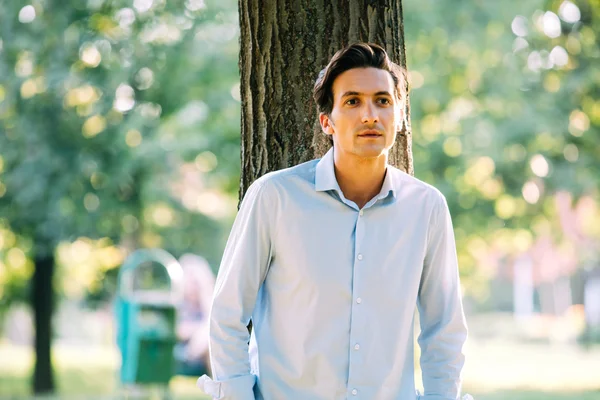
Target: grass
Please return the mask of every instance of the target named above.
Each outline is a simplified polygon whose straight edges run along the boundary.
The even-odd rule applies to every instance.
[[[536,342],[526,342],[515,340],[511,333],[498,330],[508,325],[495,316],[493,321],[473,321],[473,334],[465,349],[467,360],[464,371],[464,392],[472,394],[476,400],[600,400],[600,348],[584,350],[574,345],[564,343],[552,345]],[[72,399],[92,399],[105,400],[122,398],[117,378],[118,355],[114,347],[103,347],[64,345],[57,343],[53,349],[58,394],[45,400]],[[31,399],[30,390],[30,377],[33,358],[30,347],[16,346],[0,341],[0,399],[5,400]],[[176,377],[171,381],[170,389],[175,400],[208,400],[195,386],[195,378]],[[490,334],[479,332],[477,326],[490,330]],[[159,398],[157,391],[151,391],[155,398]],[[499,328],[489,328],[497,323]]]
[[[122,398],[117,376],[119,360],[116,349],[103,347],[79,346],[55,344],[53,348],[54,371],[58,394],[48,399],[95,399],[104,400]],[[0,376],[0,400],[18,400],[32,398],[30,391],[30,380],[33,357],[31,349],[23,346],[12,346],[5,342],[0,342]],[[200,400],[208,400],[208,397],[202,395],[195,385],[195,379],[190,377],[176,377],[171,381],[170,389],[177,400],[191,399]],[[158,394],[159,390],[155,388],[149,388],[149,394]],[[7,364],[4,360],[11,360]]]
[[[476,400],[600,400],[600,391],[573,392],[561,393],[552,392],[530,391],[525,390],[521,391],[500,391],[495,393],[483,394],[474,394]]]

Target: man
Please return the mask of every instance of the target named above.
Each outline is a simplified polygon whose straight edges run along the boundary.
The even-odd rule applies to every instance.
[[[462,350],[467,334],[462,305],[452,225],[444,197],[436,189],[387,164],[388,153],[402,124],[405,95],[403,74],[379,45],[359,43],[338,51],[318,77],[314,90],[322,130],[332,138],[333,146],[323,158],[262,176],[249,187],[231,232],[217,278],[210,320],[210,348],[213,379],[203,375],[197,383],[215,399],[248,400],[327,400],[350,399],[377,400],[416,400],[414,381],[413,317],[418,306],[422,331],[418,340],[422,351],[421,363],[425,393],[420,398],[429,400],[458,399],[464,358]],[[254,327],[251,336],[246,328],[251,318]]]

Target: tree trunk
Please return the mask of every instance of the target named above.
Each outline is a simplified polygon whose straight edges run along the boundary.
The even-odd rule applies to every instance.
[[[33,378],[33,389],[35,394],[52,393],[55,389],[52,366],[51,355],[51,339],[52,331],[51,324],[53,309],[54,295],[53,288],[54,258],[52,254],[35,260],[35,268],[33,276],[31,298],[34,313],[35,333],[35,353],[36,357]]]
[[[402,7],[400,0],[304,0],[239,0],[241,39],[240,59],[242,114],[242,149],[241,153],[242,173],[240,188],[240,199],[255,179],[268,172],[291,166],[322,156],[328,149],[330,145],[318,122],[316,106],[312,98],[312,89],[318,73],[324,67],[335,52],[344,46],[357,41],[374,42],[384,47],[393,61],[405,68],[406,64],[403,28]],[[389,162],[409,173],[413,173],[408,101],[407,100],[405,123],[390,154]]]

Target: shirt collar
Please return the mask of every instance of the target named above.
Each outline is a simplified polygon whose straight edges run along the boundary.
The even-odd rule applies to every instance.
[[[380,199],[387,197],[391,193],[394,198],[396,198],[397,192],[396,183],[394,179],[394,168],[388,165],[386,168],[386,171],[383,184],[379,194],[377,197]]]
[[[334,161],[333,146],[319,161],[316,166],[315,175],[315,191],[321,191],[336,190],[341,196],[342,192],[335,176]],[[382,199],[388,196],[390,191],[395,199],[397,191],[394,179],[394,172],[392,166],[387,166],[384,181],[380,193],[375,197],[378,199]]]
[[[327,153],[320,159],[316,166],[315,177],[315,190],[319,191],[336,190],[341,193],[341,190],[335,177],[334,162],[333,147],[331,147]]]

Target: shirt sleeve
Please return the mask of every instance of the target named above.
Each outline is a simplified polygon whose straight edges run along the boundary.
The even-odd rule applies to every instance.
[[[255,400],[253,389],[256,380],[250,369],[250,363],[248,350],[249,334],[247,328],[255,305],[258,292],[263,282],[270,262],[271,254],[269,199],[265,191],[266,182],[259,180],[250,186],[243,200],[229,237],[218,273],[209,320],[209,349],[212,372],[212,379],[205,375],[198,380],[198,386],[215,399],[228,400]]]
[[[418,306],[421,330],[418,340],[421,351],[420,361],[424,388],[423,400],[455,400],[459,398],[461,389],[461,373],[464,363],[463,345],[467,337],[467,329],[462,304],[455,242],[451,219],[445,198],[439,192],[432,210],[430,221],[427,246],[418,298]]]

